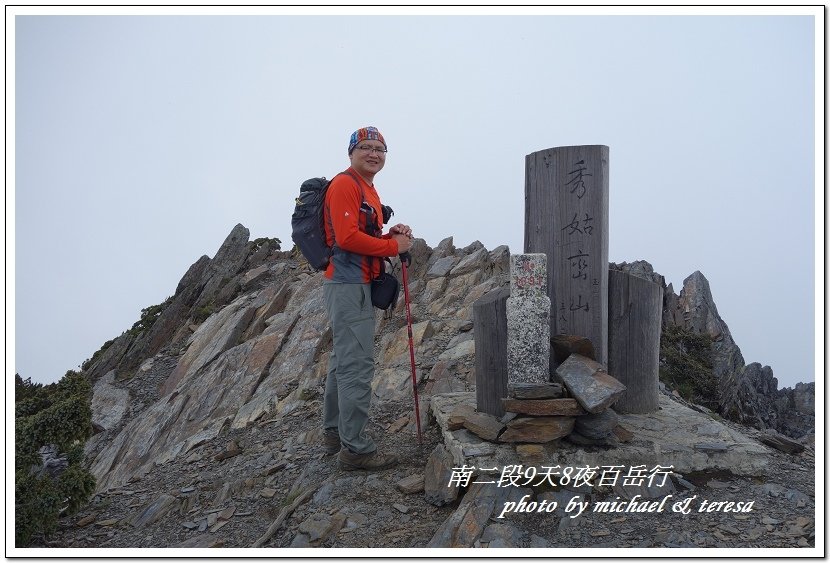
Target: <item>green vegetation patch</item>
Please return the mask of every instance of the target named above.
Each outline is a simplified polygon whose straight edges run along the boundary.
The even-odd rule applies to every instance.
[[[266,242],[270,243],[271,249],[278,251],[281,249],[281,240],[278,238],[273,238],[261,237],[249,242],[251,252],[254,252],[260,249]]]
[[[166,299],[163,303],[150,306],[141,310],[141,317],[127,332],[134,335],[150,329],[159,317],[164,309],[171,303],[173,297],[171,296]]]
[[[28,546],[36,539],[48,536],[56,528],[59,516],[74,514],[88,501],[94,491],[95,479],[82,465],[84,442],[92,435],[91,406],[92,391],[90,383],[85,375],[69,370],[59,382],[45,386],[21,378],[19,374],[15,376],[15,546],[20,547]],[[52,472],[43,468],[40,450],[45,446],[59,452],[66,460],[61,470]]]
[[[661,338],[660,380],[676,391],[687,401],[704,406],[712,410],[717,410],[719,402],[718,383],[713,369],[712,348],[712,338],[707,334],[700,334],[684,328],[674,326],[663,330]]]

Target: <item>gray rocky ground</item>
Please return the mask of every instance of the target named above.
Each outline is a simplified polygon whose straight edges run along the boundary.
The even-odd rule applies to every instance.
[[[86,371],[96,383],[96,433],[86,446],[87,459],[99,482],[95,496],[78,514],[62,518],[58,530],[38,547],[61,548],[54,555],[106,555],[111,547],[120,555],[166,554],[171,547],[218,548],[231,555],[258,545],[266,549],[321,549],[321,556],[341,553],[331,548],[424,548],[428,546],[484,548],[799,548],[805,555],[822,542],[816,540],[816,482],[814,449],[801,430],[790,436],[808,442],[804,450],[791,455],[760,444],[761,431],[725,420],[721,422],[766,452],[763,466],[731,472],[716,464],[704,464],[672,480],[673,501],[691,498],[755,503],[749,513],[584,513],[576,519],[560,512],[537,514],[511,513],[500,519],[497,508],[529,494],[532,501],[579,496],[592,503],[615,499],[616,491],[605,488],[575,491],[484,486],[474,483],[443,505],[436,491],[443,488],[432,453],[449,440],[428,406],[437,396],[475,390],[473,305],[482,295],[507,284],[508,247],[488,251],[479,243],[457,249],[449,238],[431,250],[421,241],[414,247],[411,286],[414,341],[424,429],[422,446],[415,437],[406,321],[401,304],[392,319],[378,318],[374,396],[369,429],[382,449],[402,458],[399,467],[376,473],[342,471],[320,448],[320,418],[326,353],[332,344],[322,304],[319,275],[267,242],[249,242],[246,228],[237,225],[212,260],[204,256],[191,266],[156,320],[141,333],[126,332],[99,353]],[[779,412],[790,412],[793,392],[775,401],[756,392],[769,378],[736,378],[748,400],[740,404],[745,419],[769,426]],[[718,319],[706,284],[691,284],[679,299],[691,302],[695,287],[701,286],[700,315],[692,305],[690,319]],[[738,353],[726,346],[724,357],[732,361]],[[599,449],[593,452],[599,461],[612,452]],[[682,309],[667,302],[667,311]],[[663,400],[680,401],[668,393]],[[725,323],[715,327],[725,335]]]
[[[287,505],[307,490],[314,492],[290,514],[262,547],[269,548],[425,548],[464,501],[464,492],[454,503],[439,508],[426,501],[423,491],[405,493],[397,484],[410,476],[423,476],[427,457],[443,439],[434,421],[425,428],[421,447],[413,431],[397,422],[412,408],[409,402],[385,402],[374,407],[370,429],[383,451],[398,453],[402,461],[397,468],[376,473],[348,472],[339,469],[334,458],[321,455],[318,426],[320,403],[319,395],[280,425],[263,422],[252,431],[231,431],[196,448],[182,464],[162,466],[127,485],[97,495],[85,509],[70,519],[64,519],[48,546],[80,548],[162,548],[182,546],[229,548],[253,547]],[[500,520],[497,512],[478,515],[466,526],[479,531],[467,547],[541,548],[779,548],[815,547],[815,451],[810,446],[796,456],[770,450],[768,467],[759,475],[739,476],[716,470],[685,475],[672,500],[695,496],[716,501],[755,502],[750,513],[631,513],[613,514],[585,512],[575,519],[561,513],[529,514],[510,513]],[[586,501],[614,500],[614,490],[580,492]],[[535,493],[513,486],[510,499]],[[751,435],[753,431],[735,425],[735,429]],[[532,498],[539,499],[546,493],[538,489]]]

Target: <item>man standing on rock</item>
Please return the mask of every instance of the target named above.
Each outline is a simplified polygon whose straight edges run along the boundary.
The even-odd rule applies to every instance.
[[[374,345],[375,315],[371,298],[371,280],[379,275],[383,259],[407,252],[412,247],[412,231],[407,225],[397,224],[382,236],[383,219],[381,202],[373,182],[375,176],[385,165],[388,146],[377,128],[370,126],[356,130],[351,136],[347,152],[352,165],[344,172],[334,177],[326,193],[324,219],[327,242],[332,249],[332,258],[325,272],[324,293],[326,307],[332,330],[333,344],[325,387],[323,414],[324,443],[327,455],[338,453],[339,465],[346,470],[379,470],[395,466],[399,461],[395,456],[378,454],[376,445],[366,432],[372,390],[371,385],[374,373]]]

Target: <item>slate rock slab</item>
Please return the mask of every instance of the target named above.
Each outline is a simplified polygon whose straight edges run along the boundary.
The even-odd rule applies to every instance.
[[[485,440],[492,441],[496,441],[500,433],[506,427],[497,418],[492,415],[485,413],[474,412],[469,414],[465,417],[463,425],[468,430]]]
[[[568,435],[572,432],[575,422],[575,417],[523,417],[515,419],[508,424],[506,429],[498,439],[502,442],[511,442],[542,443],[549,442]]]
[[[508,385],[508,396],[517,399],[550,399],[561,398],[563,395],[563,388],[561,384],[557,383],[537,383],[515,382]]]
[[[167,494],[162,494],[131,521],[133,527],[139,528],[155,522],[159,520],[169,513],[179,502],[175,497]]]
[[[458,486],[449,486],[454,462],[452,455],[443,444],[439,444],[433,451],[427,461],[424,472],[424,492],[426,501],[436,506],[443,506],[453,503],[458,495]]]
[[[794,441],[782,435],[769,431],[767,431],[758,438],[762,443],[789,454],[796,454],[801,452],[805,449],[804,445]]]
[[[502,399],[502,404],[505,411],[535,416],[579,416],[587,413],[574,398],[542,399],[507,399]]]
[[[499,487],[492,483],[472,483],[457,509],[445,520],[434,534],[427,547],[451,548],[456,547],[472,547],[482,534],[496,508],[501,509],[511,488],[507,487]]]
[[[576,399],[583,408],[590,413],[598,413],[604,411],[616,402],[626,390],[626,386],[605,372],[603,366],[590,358],[577,354],[572,354],[555,371],[556,377],[560,379],[572,397]]]
[[[491,523],[484,529],[479,541],[483,543],[486,542],[489,548],[514,548],[521,547],[521,539],[523,532],[515,526],[509,523]]]

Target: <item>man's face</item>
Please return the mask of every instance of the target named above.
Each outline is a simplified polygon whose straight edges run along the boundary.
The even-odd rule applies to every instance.
[[[349,157],[353,168],[362,175],[372,177],[383,168],[385,163],[386,153],[382,152],[385,148],[382,142],[375,140],[364,140],[357,144]]]

